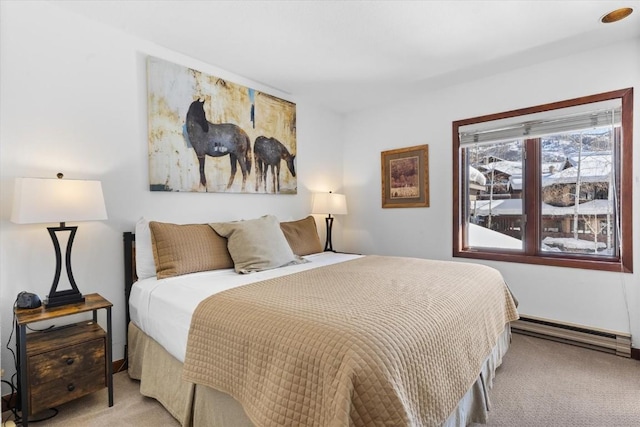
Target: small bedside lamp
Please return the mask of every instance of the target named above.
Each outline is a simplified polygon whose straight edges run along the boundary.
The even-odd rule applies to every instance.
[[[330,193],[316,193],[314,197],[312,213],[317,214],[328,214],[325,220],[326,222],[326,242],[324,251],[333,251],[331,238],[332,234],[332,225],[334,218],[330,215],[343,215],[347,214],[346,195],[329,192]]]
[[[16,178],[14,198],[11,221],[18,224],[52,223],[59,222],[60,227],[47,227],[53,243],[56,255],[56,269],[54,279],[45,306],[52,307],[85,301],[84,297],[78,289],[72,274],[71,263],[71,251],[74,238],[78,227],[64,225],[68,221],[80,221],[103,220],[107,219],[106,210],[100,181],[76,180],[63,179],[63,173],[57,173],[58,179],[26,178]],[[61,291],[57,290],[61,273],[62,261],[61,249],[57,234],[61,232],[69,232],[66,249],[65,260],[65,266],[71,289]]]

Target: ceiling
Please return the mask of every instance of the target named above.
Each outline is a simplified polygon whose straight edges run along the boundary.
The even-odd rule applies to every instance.
[[[389,102],[420,90],[443,87],[632,38],[640,39],[640,1],[632,1],[358,1],[77,1],[54,1],[58,6],[120,29],[130,34],[289,94],[295,99],[310,100],[340,113],[347,113]],[[602,24],[599,19],[610,10],[624,6],[636,9],[631,16],[618,23]]]

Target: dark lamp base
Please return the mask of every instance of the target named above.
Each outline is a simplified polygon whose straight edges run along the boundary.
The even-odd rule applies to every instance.
[[[334,218],[329,214],[325,219],[326,225],[326,241],[324,251],[329,251],[336,252],[333,250],[332,243],[332,226]]]
[[[74,279],[71,267],[71,250],[74,238],[77,230],[77,226],[67,227],[64,223],[60,223],[60,227],[47,227],[54,246],[56,257],[56,270],[52,286],[45,302],[45,307],[54,307],[83,302],[86,300],[78,289]],[[57,232],[69,232],[65,257],[65,266],[71,289],[60,291],[57,290],[62,267],[62,255],[60,245],[57,236]]]
[[[64,291],[60,292],[56,292],[54,295],[49,295],[46,300],[44,305],[48,308],[83,302],[85,301],[85,297],[79,292],[73,291]]]

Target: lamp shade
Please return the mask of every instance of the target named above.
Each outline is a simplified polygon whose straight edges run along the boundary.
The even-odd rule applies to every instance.
[[[343,215],[347,214],[346,195],[329,192],[330,193],[316,193],[314,197],[312,213],[317,214],[326,214]]]
[[[107,219],[106,209],[100,181],[38,178],[16,178],[15,183],[14,203],[12,209],[11,221],[18,224],[24,224],[86,221]]]

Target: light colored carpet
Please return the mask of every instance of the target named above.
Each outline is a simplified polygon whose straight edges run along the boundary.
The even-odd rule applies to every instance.
[[[487,426],[522,427],[555,426],[562,427],[631,427],[640,425],[640,361],[546,340],[513,334],[512,345],[498,371],[490,397],[492,405]]]
[[[573,427],[630,427],[640,425],[640,362],[590,350],[525,336],[514,334],[512,345],[499,369],[491,394],[492,408],[487,426],[522,427]],[[108,408],[106,389],[61,406],[57,416],[35,426],[96,427],[127,426],[171,427],[179,424],[155,400],[139,395],[139,382],[130,380],[125,371],[114,375],[114,407]]]
[[[58,407],[58,415],[48,420],[35,423],[30,422],[29,426],[38,427],[42,426],[63,427],[111,427],[115,426],[122,427],[166,427],[179,426],[179,424],[156,400],[142,396],[139,392],[139,382],[130,379],[125,371],[114,375],[114,403],[113,407],[108,407],[108,394],[106,388]],[[2,415],[4,421],[6,418],[8,412]],[[49,414],[43,413],[36,416],[46,416]]]

